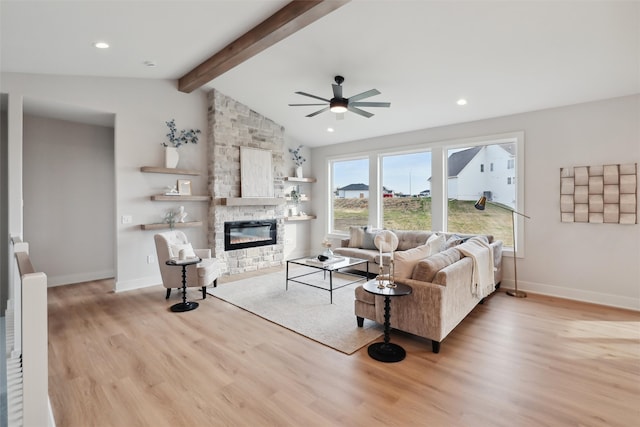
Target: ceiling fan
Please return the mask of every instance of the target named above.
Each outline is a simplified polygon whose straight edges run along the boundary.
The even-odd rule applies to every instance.
[[[327,99],[300,91],[294,93],[317,99],[326,102],[321,104],[289,104],[289,106],[318,106],[327,105],[326,107],[307,115],[306,117],[313,117],[328,110],[337,114],[338,119],[343,118],[343,112],[350,111],[367,118],[371,118],[374,114],[370,113],[357,107],[390,107],[390,102],[359,102],[361,100],[381,93],[376,89],[372,89],[353,96],[348,98],[344,98],[341,85],[344,81],[344,77],[340,76],[335,76],[335,80],[336,84],[332,84],[333,92],[333,98]]]

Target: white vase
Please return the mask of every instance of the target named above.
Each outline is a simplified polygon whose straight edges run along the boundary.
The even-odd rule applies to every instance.
[[[165,147],[165,167],[168,168],[176,168],[179,160],[179,155],[178,151],[176,147]]]
[[[296,176],[298,178],[303,178],[303,170],[302,166],[297,166],[295,170]]]

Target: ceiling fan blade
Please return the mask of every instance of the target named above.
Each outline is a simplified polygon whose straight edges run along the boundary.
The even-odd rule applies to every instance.
[[[306,116],[307,117],[313,117],[323,112],[328,111],[330,107],[328,105],[327,107],[312,113]]]
[[[351,105],[350,105],[347,107],[349,111],[350,111],[365,117],[368,118],[372,117],[374,114],[367,112],[358,108],[354,107]]]
[[[342,86],[334,84],[332,84],[333,92],[333,96],[336,98],[342,98]]]
[[[320,106],[325,105],[327,104],[322,104],[318,103],[316,104],[287,104],[290,106]]]
[[[354,102],[356,103],[350,102],[349,104],[356,107],[390,107],[390,102]]]
[[[353,96],[349,98],[349,101],[352,102],[356,101],[376,95],[380,94],[380,92],[376,89],[372,89]]]
[[[324,101],[328,103],[330,102],[330,100],[317,96],[303,92],[297,91],[299,92],[294,92],[297,94],[310,97],[313,98]]]

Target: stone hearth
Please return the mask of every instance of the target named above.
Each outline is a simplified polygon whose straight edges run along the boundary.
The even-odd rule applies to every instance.
[[[208,189],[213,198],[209,208],[208,223],[208,243],[223,268],[222,274],[234,274],[266,268],[283,264],[284,224],[284,205],[263,205],[229,206],[223,205],[220,199],[227,198],[241,197],[240,174],[240,147],[250,147],[272,151],[272,158],[274,194],[277,199],[284,196],[285,163],[284,158],[284,131],[283,127],[214,89],[208,93]],[[277,220],[277,244],[258,247],[225,251],[224,238],[224,223],[232,221],[272,220]]]

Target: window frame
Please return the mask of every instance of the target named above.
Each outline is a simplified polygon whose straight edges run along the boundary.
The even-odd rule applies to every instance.
[[[354,155],[331,157],[327,159],[327,178],[328,184],[326,196],[329,203],[327,203],[327,219],[326,230],[328,230],[328,235],[331,236],[343,237],[349,235],[342,230],[334,230],[334,216],[333,203],[334,199],[333,192],[335,185],[333,170],[334,164],[340,162],[356,161],[361,160],[367,160],[368,164],[368,170],[369,174],[367,184],[369,187],[369,223],[371,220],[371,198],[372,190],[370,173],[371,171],[371,159],[369,155],[363,154],[352,154]]]

